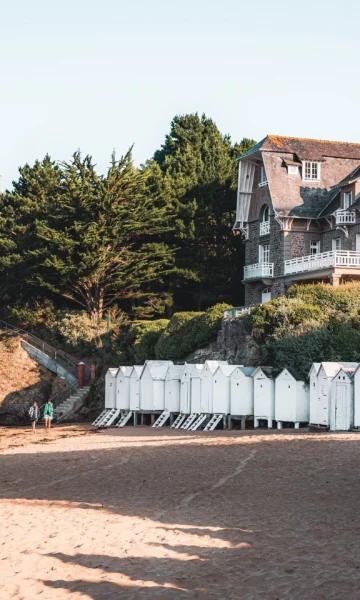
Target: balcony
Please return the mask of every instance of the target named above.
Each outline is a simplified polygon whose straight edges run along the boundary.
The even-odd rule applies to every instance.
[[[249,280],[261,279],[266,278],[273,278],[273,263],[263,262],[265,263],[258,263],[250,265],[244,267],[244,280],[248,281]]]
[[[260,236],[264,236],[269,234],[270,232],[270,221],[261,221],[260,224]]]
[[[309,271],[315,271],[332,268],[360,269],[360,252],[352,251],[329,251],[327,252],[319,253],[286,260],[284,264],[284,274],[286,275],[306,272]]]
[[[344,210],[340,209],[336,211],[335,212],[335,219],[336,225],[342,225],[355,224],[356,222],[356,212],[351,210]]]

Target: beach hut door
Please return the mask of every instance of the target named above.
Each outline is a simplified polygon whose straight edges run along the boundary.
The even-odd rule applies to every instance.
[[[335,429],[342,431],[349,429],[348,417],[347,394],[347,387],[346,383],[338,382],[336,384],[336,392],[335,415]]]

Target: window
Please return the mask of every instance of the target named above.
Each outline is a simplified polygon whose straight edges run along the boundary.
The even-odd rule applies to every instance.
[[[265,206],[262,213],[262,222],[268,222],[270,219],[270,211],[268,206]]]
[[[352,203],[352,192],[350,191],[348,192],[344,192],[343,195],[343,209],[346,210],[349,208]]]
[[[320,240],[314,240],[310,241],[310,254],[312,255],[320,253]]]
[[[305,180],[309,180],[316,181],[320,180],[320,163],[318,162],[308,161],[304,161],[303,164],[303,179]]]
[[[263,303],[267,302],[271,300],[271,288],[266,288],[262,290],[261,301],[261,303]]]
[[[260,236],[268,235],[270,232],[270,210],[268,206],[264,206],[262,210],[260,224]]]
[[[264,245],[259,245],[259,262],[262,263],[269,263],[270,255],[270,248],[269,244],[262,244]]]
[[[259,187],[262,187],[268,184],[265,170],[264,166],[261,166],[260,169],[260,174]]]
[[[341,250],[341,238],[337,237],[339,238],[334,238],[332,241],[332,249],[333,251],[337,251]]]
[[[288,165],[288,174],[291,175],[298,175],[299,169],[298,171],[298,166],[294,165]]]

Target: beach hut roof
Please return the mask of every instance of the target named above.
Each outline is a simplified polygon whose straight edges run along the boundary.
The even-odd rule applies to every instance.
[[[186,365],[170,365],[166,374],[166,379],[180,379],[184,370],[185,366]]]
[[[321,363],[317,362],[313,362],[309,371],[309,376],[311,372],[313,370],[314,370],[316,375],[317,375],[321,366]]]
[[[256,367],[248,367],[240,366],[241,371],[248,377],[252,377],[256,370]]]
[[[216,370],[215,373],[216,375],[219,371],[220,372],[226,376],[230,376],[237,367],[237,365],[220,364]]]
[[[327,377],[333,377],[339,372],[340,368],[342,368],[350,370],[355,371],[358,365],[358,363],[352,362],[328,362],[326,361],[321,363],[321,367],[322,367]]]
[[[153,380],[160,379],[164,379],[170,366],[174,364],[170,361],[148,361],[145,365],[144,370],[142,376],[147,370],[151,376]]]
[[[267,376],[265,377],[271,378],[273,375],[273,367],[265,366],[259,366],[257,367],[256,367],[252,374],[253,377],[255,377],[259,371],[261,371]]]
[[[144,366],[142,365],[134,365],[132,368],[130,375],[136,376],[140,376],[144,368]]]
[[[114,377],[114,375],[115,377],[118,371],[118,368],[110,368],[107,370],[107,374],[109,374]]]
[[[134,367],[128,366],[120,366],[118,370],[119,373],[120,371],[123,375],[128,376],[130,375],[133,368]]]

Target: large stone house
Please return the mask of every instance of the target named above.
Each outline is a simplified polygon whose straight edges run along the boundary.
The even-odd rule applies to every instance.
[[[245,302],[246,306],[266,301],[286,291],[290,285],[296,282],[329,282],[336,285],[342,282],[360,279],[360,144],[276,136],[269,135],[240,157],[236,219],[234,231],[242,234],[245,241],[245,263],[243,280],[245,287]]]

